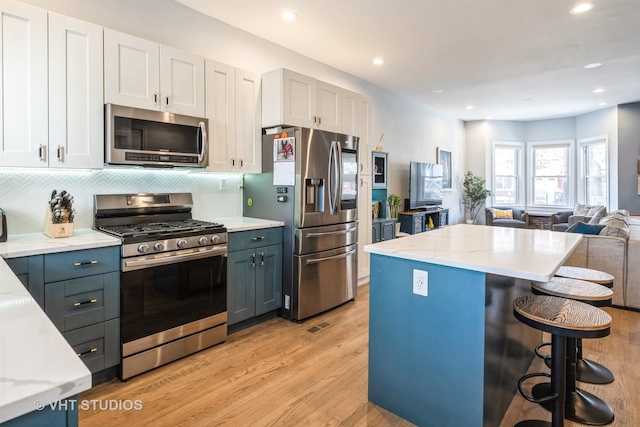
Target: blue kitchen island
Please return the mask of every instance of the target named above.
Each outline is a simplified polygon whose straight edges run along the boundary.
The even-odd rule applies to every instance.
[[[512,301],[517,297],[530,292],[530,280],[548,281],[580,242],[583,235],[568,233],[460,224],[366,246],[364,250],[371,254],[370,286],[369,365],[368,397],[371,402],[419,426],[451,427],[498,426],[516,391],[518,379],[527,371],[534,357],[533,349],[541,340],[541,333],[518,322],[512,315]],[[414,294],[414,270],[427,273],[426,296]]]

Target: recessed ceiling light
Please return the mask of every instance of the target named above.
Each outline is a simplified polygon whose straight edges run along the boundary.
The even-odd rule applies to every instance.
[[[604,106],[608,105],[608,102],[601,102],[597,104],[600,106]]]
[[[432,93],[436,94],[440,94],[444,92],[444,90],[438,89],[437,90],[433,90]]]
[[[588,69],[600,67],[603,64],[595,62],[597,63],[591,63],[584,66],[584,68]]]
[[[592,91],[594,93],[600,93],[605,92],[605,89],[603,88],[598,88]]]
[[[286,21],[293,21],[297,19],[298,17],[299,16],[295,13],[290,11],[285,11],[281,14],[281,18]]]
[[[375,65],[380,65],[384,64],[384,60],[385,59],[377,57],[379,58],[373,58],[372,63]]]
[[[534,100],[530,98],[526,98],[526,99],[523,100],[526,101],[528,102]]]
[[[577,5],[572,8],[569,13],[572,14],[580,14],[588,11],[592,9],[595,5],[592,3],[588,2],[584,2]]]
[[[467,105],[466,108],[467,110],[471,110],[475,107],[472,105]]]

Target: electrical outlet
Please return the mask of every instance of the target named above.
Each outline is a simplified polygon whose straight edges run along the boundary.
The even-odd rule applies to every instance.
[[[428,271],[417,270],[413,269],[413,293],[419,295],[424,296],[428,296]]]

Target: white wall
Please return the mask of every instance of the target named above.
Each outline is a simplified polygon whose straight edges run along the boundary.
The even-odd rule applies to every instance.
[[[24,2],[130,34],[195,53],[199,55],[259,73],[278,68],[287,68],[372,97],[372,147],[376,142],[381,133],[386,132],[382,146],[389,154],[390,190],[404,197],[408,196],[408,165],[410,160],[435,161],[436,147],[452,151],[454,190],[445,195],[445,207],[452,208],[450,220],[457,223],[460,219],[459,206],[460,191],[457,183],[463,173],[465,161],[464,138],[464,128],[461,121],[442,115],[426,106],[364,81],[277,45],[256,37],[169,0],[24,0]],[[112,192],[119,192],[119,187],[112,187]],[[237,196],[240,201],[241,195],[239,190]]]

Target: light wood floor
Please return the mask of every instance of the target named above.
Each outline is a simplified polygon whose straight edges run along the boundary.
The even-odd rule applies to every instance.
[[[367,372],[369,288],[360,286],[357,300],[300,324],[278,318],[232,335],[222,344],[123,382],[116,380],[98,386],[80,395],[80,400],[141,400],[142,410],[80,410],[80,427],[99,426],[137,425],[172,426],[180,425],[199,426],[406,426],[413,425],[367,401]],[[621,427],[640,425],[640,313],[614,309],[606,309],[613,315],[612,335],[602,340],[585,340],[585,353],[594,360],[603,362],[615,372],[617,379],[613,384],[601,386],[582,385],[585,389],[603,397],[614,409],[617,419],[610,425]],[[550,419],[548,413],[518,396],[514,399],[501,426],[511,426],[519,420],[533,418]],[[315,325],[317,332],[309,332]],[[579,424],[565,423],[568,427]]]

